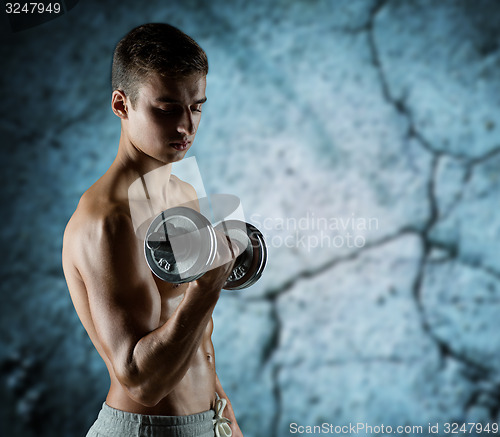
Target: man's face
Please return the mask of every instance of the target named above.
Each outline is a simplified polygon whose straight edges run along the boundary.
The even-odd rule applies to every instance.
[[[202,105],[205,101],[206,77],[202,75],[195,75],[177,79],[168,79],[156,74],[149,77],[141,86],[138,91],[138,96],[133,109],[129,101],[127,105],[127,117],[124,121],[124,127],[133,146],[145,154],[163,163],[168,163],[181,160],[192,145],[200,121]]]

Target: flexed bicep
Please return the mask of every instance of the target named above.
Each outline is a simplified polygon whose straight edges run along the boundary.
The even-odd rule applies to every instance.
[[[85,226],[85,230],[80,233],[80,254],[77,266],[87,291],[90,311],[95,329],[102,347],[112,364],[118,378],[126,380],[133,367],[132,355],[135,345],[142,337],[158,327],[161,309],[157,288],[143,260],[140,241],[136,238],[130,218],[127,214],[118,210],[90,221]]]

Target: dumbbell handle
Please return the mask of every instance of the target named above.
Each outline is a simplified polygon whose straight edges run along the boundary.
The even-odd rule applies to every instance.
[[[157,232],[153,232],[147,236],[146,241],[146,246],[153,251],[168,252],[173,253],[172,245],[171,245],[169,237],[166,233]],[[232,253],[233,251],[232,246],[236,246],[238,250],[238,254],[240,254],[246,249],[239,242],[235,240],[231,240],[227,235],[226,237],[229,241],[229,247]]]
[[[147,236],[146,240],[146,244],[148,248],[154,251],[158,250],[163,251],[172,251],[171,245],[166,233],[154,232]]]

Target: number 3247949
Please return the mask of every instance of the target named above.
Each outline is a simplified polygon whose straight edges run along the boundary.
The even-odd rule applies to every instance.
[[[478,434],[486,433],[490,433],[497,434],[499,430],[499,426],[498,423],[487,423],[485,424],[473,422],[458,424],[460,423],[444,423],[444,434],[469,434],[474,433],[474,435]]]
[[[6,14],[32,14],[53,13],[57,14],[61,12],[61,4],[56,2],[47,4],[35,2],[28,3],[6,3]]]

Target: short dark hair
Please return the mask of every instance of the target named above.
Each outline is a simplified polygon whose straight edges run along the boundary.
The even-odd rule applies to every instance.
[[[175,27],[165,23],[148,23],[135,28],[128,33],[116,46],[113,57],[112,72],[112,89],[124,91],[133,106],[137,98],[140,83],[152,73],[156,73],[169,78],[183,78],[197,73],[205,76],[208,72],[208,60],[205,52],[193,39]]]

